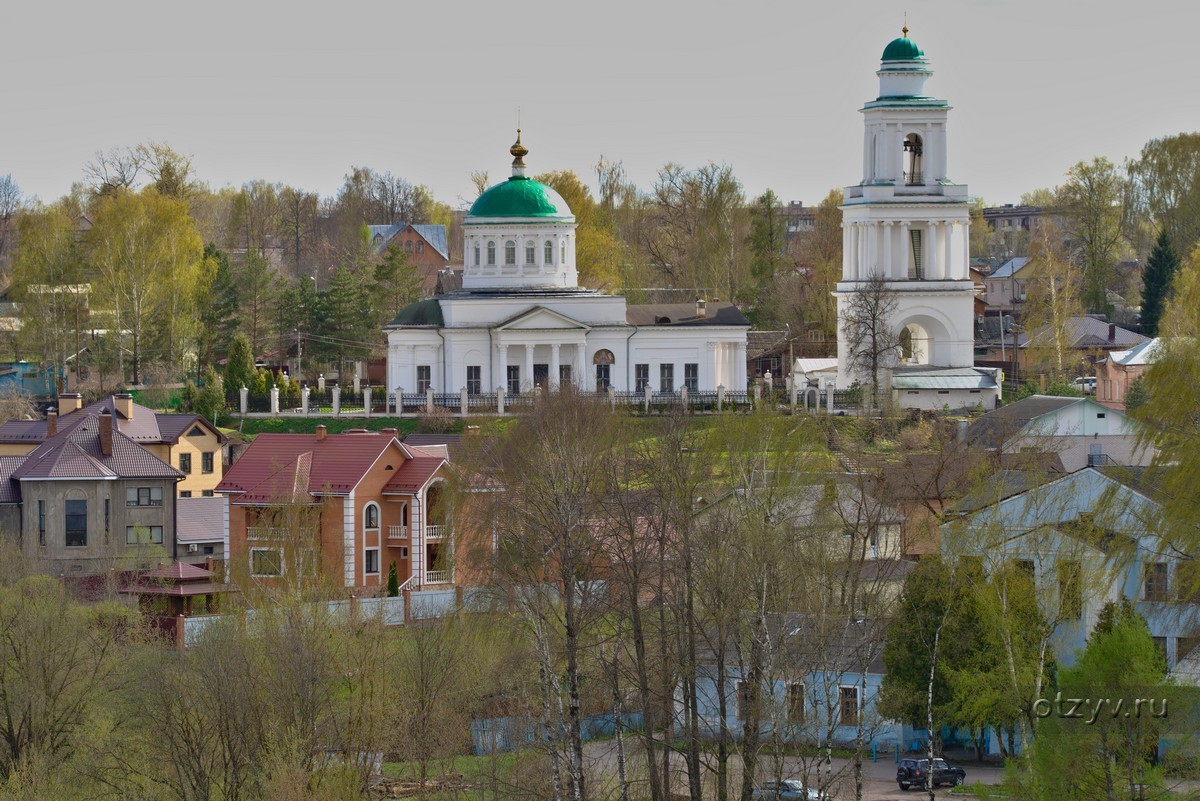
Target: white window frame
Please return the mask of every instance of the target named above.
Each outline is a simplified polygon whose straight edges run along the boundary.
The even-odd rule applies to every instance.
[[[376,547],[369,547],[364,549],[364,558],[363,567],[365,576],[376,576],[380,574],[380,566],[381,562],[380,555],[380,548]],[[369,569],[372,554],[374,555],[375,569],[373,570]]]
[[[379,531],[380,527],[381,513],[379,505],[373,501],[366,504],[363,509],[363,529],[366,531]],[[369,516],[369,511],[373,508],[375,511],[375,526],[370,525]]]
[[[282,550],[278,548],[251,548],[249,552],[249,568],[252,577],[267,577],[272,578],[279,577],[284,575],[284,563]],[[258,573],[254,572],[255,566],[255,554],[269,552],[278,554],[279,558],[278,562],[279,568],[278,573]]]

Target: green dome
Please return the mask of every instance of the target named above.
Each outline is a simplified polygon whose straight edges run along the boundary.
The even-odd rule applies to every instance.
[[[556,217],[571,217],[572,213],[564,199],[551,187],[523,176],[512,176],[507,181],[488,188],[472,205],[467,217],[531,217],[535,218]]]
[[[882,56],[882,61],[908,61],[922,59],[924,55],[923,51],[910,39],[905,35],[890,42],[886,47]]]

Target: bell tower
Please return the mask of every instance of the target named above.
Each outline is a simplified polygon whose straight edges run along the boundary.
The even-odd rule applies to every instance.
[[[974,286],[969,274],[969,205],[967,187],[950,179],[948,169],[947,102],[927,95],[924,86],[933,73],[924,52],[910,39],[905,25],[901,36],[886,45],[879,68],[879,97],[863,105],[864,139],[861,183],[845,188],[843,210],[843,274],[835,293],[838,302],[839,386],[889,378],[860,375],[845,331],[848,303],[871,281],[882,281],[895,298],[894,311],[886,322],[901,344],[883,363],[887,367],[908,366],[971,367],[974,360]]]

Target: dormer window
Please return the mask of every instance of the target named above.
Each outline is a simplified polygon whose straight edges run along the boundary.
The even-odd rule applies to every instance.
[[[912,133],[905,137],[903,145],[905,170],[904,175],[904,185],[924,185],[922,170],[923,142],[918,134]]]
[[[505,265],[516,265],[516,243],[509,239],[505,244]]]

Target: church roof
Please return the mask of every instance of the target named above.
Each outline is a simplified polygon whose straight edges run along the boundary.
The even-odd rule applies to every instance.
[[[882,61],[909,61],[923,59],[925,54],[912,40],[907,37],[907,28],[905,33],[902,37],[892,40],[886,47],[882,56]]]
[[[440,327],[444,325],[444,320],[439,302],[435,299],[427,299],[414,302],[402,308],[388,325],[393,326],[433,326]]]
[[[750,326],[750,321],[731,303],[720,303],[708,302],[705,317],[698,317],[695,303],[672,303],[628,305],[626,312],[627,324],[641,326],[694,326],[701,325],[724,326]]]
[[[565,200],[550,186],[521,175],[514,175],[504,182],[490,187],[474,202],[468,214],[468,219],[481,217],[526,218],[571,217],[572,213]]]

